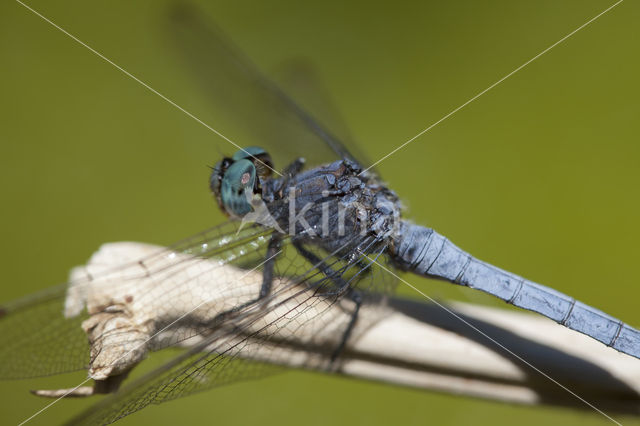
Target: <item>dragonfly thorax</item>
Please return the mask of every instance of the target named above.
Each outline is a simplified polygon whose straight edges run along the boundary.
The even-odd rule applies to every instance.
[[[345,244],[347,239],[352,239],[359,235],[363,238],[369,236],[379,239],[384,239],[393,236],[400,216],[400,205],[396,194],[381,184],[373,174],[363,173],[361,168],[354,162],[347,160],[340,160],[335,162],[317,167],[300,173],[290,178],[269,179],[264,186],[262,199],[268,211],[283,232],[322,246],[329,250]]]

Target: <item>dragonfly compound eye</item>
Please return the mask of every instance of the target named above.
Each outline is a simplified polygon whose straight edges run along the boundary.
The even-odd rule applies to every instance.
[[[256,187],[256,168],[250,160],[246,159],[241,159],[236,161],[228,167],[222,178],[220,188],[220,204],[230,215],[237,216],[242,216],[252,211],[251,202],[251,198]]]
[[[222,180],[227,170],[234,161],[230,158],[225,158],[218,162],[212,169],[209,182],[209,186],[211,191],[216,198],[220,207],[223,208],[221,197],[221,186]]]
[[[233,162],[245,159],[250,161],[254,164],[257,173],[259,177],[264,178],[270,176],[273,168],[273,164],[270,155],[263,148],[255,146],[252,146],[236,151],[232,157]]]

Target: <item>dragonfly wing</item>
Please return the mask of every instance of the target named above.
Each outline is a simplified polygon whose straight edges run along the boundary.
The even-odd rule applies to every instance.
[[[213,387],[241,380],[254,379],[276,373],[282,369],[277,366],[235,357],[238,348],[228,348],[224,353],[208,352],[200,352],[199,348],[181,354],[161,367],[141,377],[116,393],[107,396],[71,420],[68,424],[73,425],[84,425],[107,424],[112,423],[123,417],[136,412],[151,404],[157,404],[171,400]]]
[[[320,123],[332,131],[332,133],[344,146],[341,150],[346,151],[347,147],[352,158],[362,165],[372,165],[371,161],[356,142],[342,114],[329,90],[319,74],[318,70],[310,60],[302,57],[295,57],[284,61],[274,69],[274,80],[278,82],[285,92]]]
[[[207,95],[215,104],[217,117],[225,117],[224,121],[218,120],[216,127],[234,140],[242,140],[241,146],[258,145],[268,150],[278,167],[282,168],[298,157],[304,157],[312,164],[326,163],[342,158],[348,158],[366,166],[362,159],[353,156],[335,134],[294,100],[280,87],[260,71],[252,61],[233,45],[211,21],[205,18],[203,13],[187,5],[179,5],[172,9],[167,32],[180,54],[187,62],[195,75],[200,87],[204,88]]]
[[[188,349],[163,365],[135,380],[117,392],[107,397],[74,419],[71,424],[109,423],[151,405],[230,383],[260,377],[280,371],[283,367],[326,368],[330,363],[329,356],[340,343],[346,329],[356,311],[356,303],[339,290],[339,280],[343,280],[352,288],[383,289],[374,280],[383,277],[375,270],[375,261],[380,261],[386,248],[372,244],[364,247],[362,256],[337,255],[312,248],[324,266],[330,267],[335,274],[323,274],[318,263],[314,264],[298,255],[292,245],[286,245],[275,267],[275,277],[270,294],[258,303],[245,305],[220,322],[215,322],[200,328],[200,333],[180,343]]]
[[[65,318],[63,314],[67,285],[60,285],[1,306],[2,317],[0,317],[0,379],[12,379],[43,376],[79,370],[87,366],[89,358],[89,348],[86,337],[81,327],[82,321],[86,319],[87,315],[79,315],[74,318]]]
[[[200,284],[200,278],[227,264],[249,263],[257,258],[263,259],[263,252],[272,231],[254,224],[238,230],[238,223],[229,222],[200,233],[166,248],[127,243],[105,244],[92,258],[86,267],[74,268],[70,282],[0,306],[0,378],[9,379],[45,376],[88,368],[90,359],[90,347],[86,337],[95,336],[97,340],[92,341],[92,350],[109,344],[134,345],[134,340],[108,340],[118,332],[110,334],[96,327],[96,318],[111,318],[113,325],[123,326],[121,317],[126,317],[130,309],[137,309],[139,321],[143,317],[171,317],[175,311],[181,309],[181,295]],[[175,332],[170,339],[149,341],[148,349],[153,350],[172,345],[177,341],[188,338],[193,330],[186,328],[180,333]],[[177,330],[182,325],[179,321],[171,326]],[[215,259],[215,262],[203,262],[204,259]],[[140,331],[134,323],[131,328]]]

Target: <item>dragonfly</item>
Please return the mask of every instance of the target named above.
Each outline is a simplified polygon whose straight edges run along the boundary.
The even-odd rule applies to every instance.
[[[277,371],[277,360],[261,348],[278,345],[302,329],[311,329],[308,345],[313,344],[313,336],[330,329],[334,343],[323,349],[328,368],[338,362],[359,318],[359,307],[365,303],[383,303],[396,285],[396,279],[386,271],[396,269],[481,290],[517,307],[536,312],[631,356],[640,357],[640,333],[626,324],[568,296],[474,258],[434,230],[403,219],[400,201],[355,146],[326,128],[269,79],[215,29],[184,9],[174,14],[175,34],[187,59],[196,64],[195,72],[235,118],[249,123],[261,145],[243,148],[217,162],[209,178],[209,187],[223,211],[234,219],[137,259],[125,259],[118,268],[76,271],[69,283],[0,306],[0,335],[2,339],[0,375],[5,378],[35,377],[87,368],[96,382],[92,392],[110,394],[74,419],[74,423],[110,423],[147,406],[240,380],[257,377]],[[127,385],[126,376],[149,352],[176,346],[188,341],[197,342],[171,360]],[[178,308],[182,295],[191,295],[195,285],[211,293],[205,304],[190,311]],[[150,329],[124,321],[134,305],[138,312],[161,319]],[[132,299],[130,286],[143,278],[149,282],[148,292]],[[109,294],[95,294],[104,281]],[[46,396],[61,396],[67,391]]]

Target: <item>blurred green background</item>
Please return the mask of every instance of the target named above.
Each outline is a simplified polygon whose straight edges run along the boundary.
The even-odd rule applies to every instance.
[[[628,0],[382,163],[378,170],[407,203],[407,217],[435,228],[478,257],[565,292],[639,327],[637,277],[640,205],[639,79],[640,6]],[[15,2],[0,4],[1,109],[0,180],[2,184],[2,277],[0,300],[11,299],[65,280],[70,267],[84,262],[103,241],[130,240],[166,244],[223,220],[207,190],[208,167],[222,154],[236,149]],[[200,2],[201,11],[215,22],[265,70],[272,70],[289,57],[305,57],[312,61],[362,149],[373,160],[382,156],[609,6],[611,2],[578,0],[525,2],[395,2],[383,5],[366,2],[218,1]],[[542,424],[585,425],[609,423],[595,412],[511,406],[302,372],[291,372],[281,376],[229,386],[148,409],[122,420],[121,424],[348,424]],[[222,132],[233,127],[222,118],[169,42],[165,22],[169,1],[31,1],[27,4]],[[48,403],[29,394],[28,388],[72,387],[85,376],[81,373],[61,377],[0,383],[0,424],[16,424]],[[411,276],[411,281],[433,297],[504,306],[489,297]],[[59,423],[93,401],[63,400],[32,421],[32,425]],[[226,134],[244,145],[260,144],[233,134]],[[620,418],[627,425],[637,420]]]

